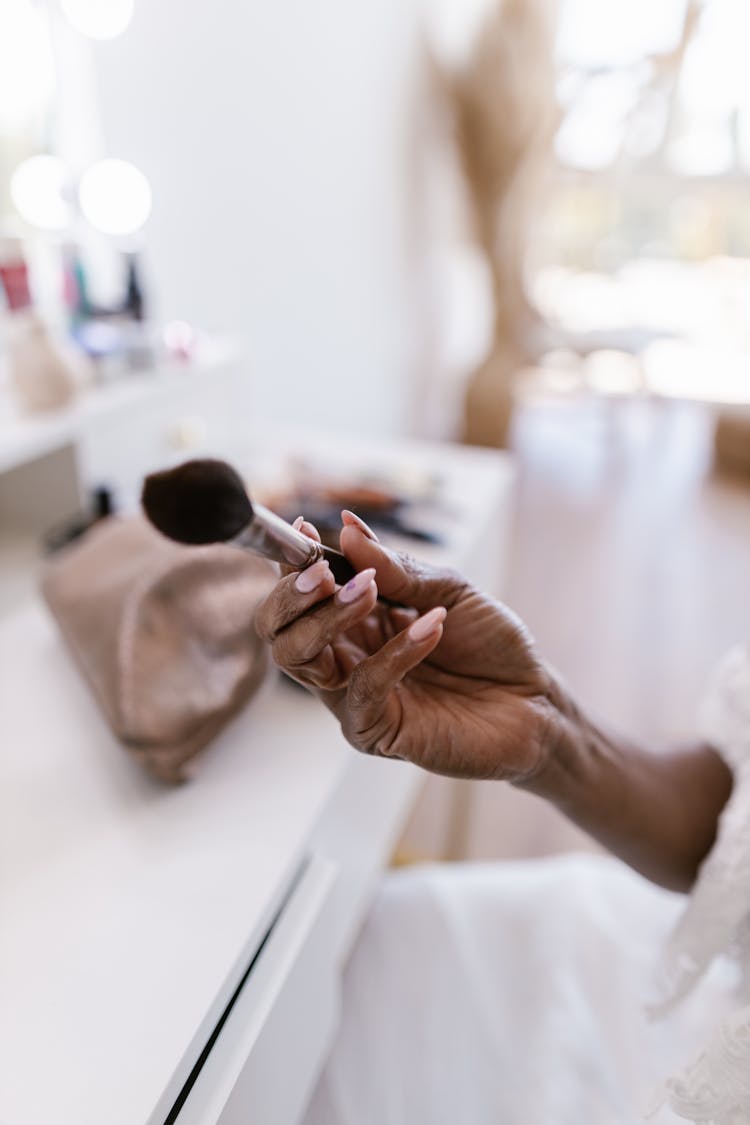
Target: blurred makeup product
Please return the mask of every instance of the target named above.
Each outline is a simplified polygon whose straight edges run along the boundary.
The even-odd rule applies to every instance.
[[[329,500],[326,496],[283,497],[273,503],[274,510],[283,518],[288,519],[294,511],[304,511],[306,519],[316,527],[325,543],[333,537],[337,537],[340,530],[340,513],[343,507],[353,511],[376,532],[394,535],[429,545],[442,545],[445,537],[431,528],[419,526],[402,513],[400,504],[395,504],[389,509],[379,506],[371,506],[366,502],[362,502],[357,489],[344,490],[334,499]]]
[[[88,283],[86,273],[78,247],[72,243],[68,243],[63,248],[62,262],[63,268],[63,299],[68,314],[71,327],[73,331],[91,315],[92,308],[88,293]]]
[[[123,314],[138,322],[145,321],[145,303],[139,265],[135,254],[131,253],[126,256],[126,276],[125,297],[122,310]]]
[[[340,514],[343,508],[354,512],[376,532],[433,545],[442,544],[443,536],[436,527],[435,515],[441,506],[440,479],[433,474],[416,467],[393,464],[354,467],[346,462],[338,466],[327,457],[316,459],[295,455],[286,460],[286,473],[282,484],[266,492],[265,503],[282,518],[289,520],[300,511],[316,527],[324,543],[337,546],[341,527]]]
[[[0,240],[0,276],[8,308],[6,343],[10,384],[23,409],[32,412],[56,408],[65,404],[73,397],[83,373],[77,366],[74,356],[52,337],[46,325],[33,306],[27,265],[20,240],[8,238]]]
[[[30,413],[58,408],[70,402],[86,375],[81,360],[53,338],[44,322],[31,307],[14,313],[9,319],[6,338],[10,383],[22,407]]]
[[[29,284],[28,269],[26,264],[22,257],[12,256],[0,261],[0,276],[8,307],[12,312],[29,308],[32,304]]]
[[[1,237],[0,242],[0,280],[8,309],[12,313],[28,309],[32,306],[32,300],[28,267],[21,239],[14,237]]]
[[[147,517],[162,534],[178,542],[191,545],[225,543],[295,569],[303,569],[322,558],[326,559],[337,582],[344,585],[354,577],[355,570],[341,552],[310,539],[268,509],[251,502],[242,479],[230,465],[220,460],[203,459],[189,461],[173,469],[155,473],[146,478],[142,495],[142,504]]]

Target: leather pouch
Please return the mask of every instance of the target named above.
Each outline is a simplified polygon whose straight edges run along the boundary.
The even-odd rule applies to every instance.
[[[255,693],[267,670],[267,650],[254,631],[255,610],[279,576],[273,564],[222,545],[187,549],[160,536],[143,518],[112,518],[95,525],[83,538],[60,553],[48,565],[42,581],[43,594],[80,669],[92,689],[114,733],[135,758],[162,780],[178,783],[188,777],[187,765]]]

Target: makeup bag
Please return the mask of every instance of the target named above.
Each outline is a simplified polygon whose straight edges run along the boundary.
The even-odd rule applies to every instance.
[[[226,546],[182,547],[160,536],[143,518],[109,518],[95,525],[84,537],[50,560],[42,581],[43,594],[78,665],[103,710],[112,729],[132,755],[163,781],[178,782],[189,776],[186,766],[242,707],[261,684],[267,665],[266,649],[254,631],[255,609],[279,576],[274,565]]]

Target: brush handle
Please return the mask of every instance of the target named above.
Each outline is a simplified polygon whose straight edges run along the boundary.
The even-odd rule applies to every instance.
[[[327,546],[322,546],[322,557],[326,559],[337,583],[342,586],[347,584],[356,575],[356,570],[342,552]]]
[[[346,585],[356,574],[354,567],[340,551],[311,539],[293,527],[274,513],[259,505],[253,505],[253,517],[249,524],[230,542],[241,549],[248,550],[286,566],[301,570],[322,558],[326,559],[338,585]],[[381,603],[393,606],[399,604],[380,596]]]

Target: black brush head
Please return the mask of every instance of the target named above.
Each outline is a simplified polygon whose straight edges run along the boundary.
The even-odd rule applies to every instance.
[[[188,461],[175,468],[151,474],[144,480],[141,501],[146,515],[152,524],[164,535],[183,544],[202,545],[228,541],[235,537],[252,519],[253,509],[241,477],[228,463],[219,460],[203,459]]]

